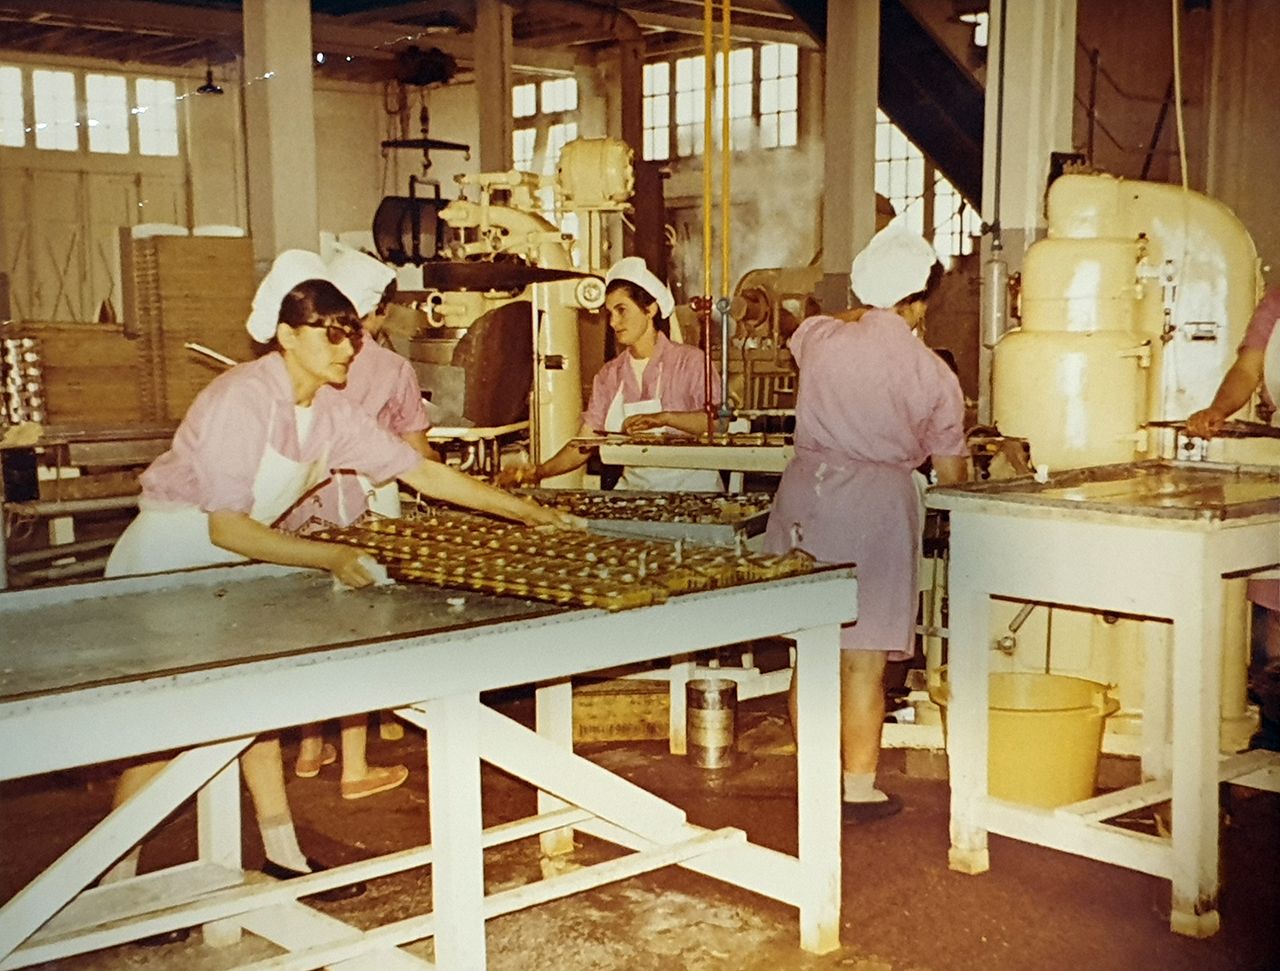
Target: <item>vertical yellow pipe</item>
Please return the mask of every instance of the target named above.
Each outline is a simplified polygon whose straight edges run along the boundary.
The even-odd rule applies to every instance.
[[[703,293],[709,297],[712,292],[712,245],[713,241],[712,204],[713,183],[712,168],[713,153],[711,131],[714,90],[714,48],[713,44],[714,0],[704,0],[704,24],[703,39],[704,61],[704,105],[703,206],[703,259],[704,281]]]
[[[721,217],[721,277],[719,294],[729,297],[730,279],[730,160],[731,151],[730,96],[730,48],[731,0],[722,0],[722,28],[721,47],[723,87],[721,93],[721,191],[720,195]],[[706,353],[711,354],[709,346]],[[708,295],[714,292],[708,289]]]

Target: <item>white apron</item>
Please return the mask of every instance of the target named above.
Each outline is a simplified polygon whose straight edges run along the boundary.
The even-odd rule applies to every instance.
[[[140,500],[139,513],[112,549],[105,571],[107,577],[170,571],[210,565],[243,562],[248,558],[216,546],[209,538],[208,513],[188,504]],[[251,518],[265,525],[273,523],[313,486],[329,475],[327,447],[319,459],[310,463],[293,461],[267,445],[254,478]],[[269,428],[274,414],[268,420]]]
[[[377,486],[363,474],[354,473],[366,502],[358,509],[348,509],[347,493],[339,487],[338,492],[339,509],[342,523],[352,522],[367,510],[384,517],[399,518],[401,514],[401,504],[398,479]]]
[[[721,492],[723,487],[719,472],[715,470],[695,469],[680,469],[626,466],[617,485],[618,490]],[[662,374],[660,369],[653,398],[630,403],[623,401],[625,378],[606,412],[605,432],[621,433],[624,420],[633,415],[656,414],[664,409],[661,402]]]

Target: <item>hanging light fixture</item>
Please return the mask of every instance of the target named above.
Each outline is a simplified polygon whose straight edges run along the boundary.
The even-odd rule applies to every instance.
[[[224,93],[222,88],[214,82],[211,66],[207,66],[205,82],[196,88],[196,93],[204,95],[220,95]]]

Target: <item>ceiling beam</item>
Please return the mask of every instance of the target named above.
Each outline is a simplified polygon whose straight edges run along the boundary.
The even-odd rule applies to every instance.
[[[120,30],[214,40],[240,51],[242,44],[242,18],[238,12],[219,9],[181,7],[149,0],[0,0],[0,9],[25,14],[28,22],[57,26]],[[371,57],[389,57],[402,47],[415,43],[425,47],[436,47],[469,64],[474,60],[472,38],[413,31],[397,24],[352,25],[342,18],[316,15],[312,19],[313,46],[318,50]],[[516,47],[513,51],[513,67],[522,71],[571,73],[576,63],[573,54]]]
[[[816,48],[817,44],[809,34],[799,27],[791,29],[747,25],[731,21],[730,32],[732,39],[753,43],[790,43],[805,48]],[[654,30],[702,36],[703,26],[700,18],[684,17],[638,10],[631,14],[642,29]],[[715,30],[718,38],[720,29],[717,18]]]

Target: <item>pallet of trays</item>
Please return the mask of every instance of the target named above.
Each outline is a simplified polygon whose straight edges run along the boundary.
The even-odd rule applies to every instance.
[[[809,572],[814,561],[800,552],[777,557],[687,544],[597,537],[588,533],[538,528],[497,521],[473,514],[434,509],[414,519],[367,518],[345,528],[317,522],[307,528],[308,537],[358,547],[386,566],[391,577],[492,594],[519,596],[562,604],[619,610],[665,602],[668,596]]]

